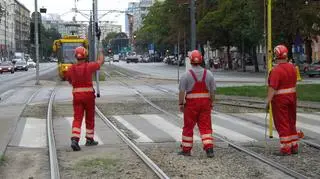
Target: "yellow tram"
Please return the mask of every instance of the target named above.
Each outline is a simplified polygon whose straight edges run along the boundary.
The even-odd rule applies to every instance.
[[[54,41],[53,46],[53,51],[58,60],[58,71],[59,75],[62,80],[65,80],[65,73],[72,64],[76,62],[76,59],[74,53],[75,48],[82,46],[86,48],[88,51],[88,40],[75,35],[67,35],[60,39]]]

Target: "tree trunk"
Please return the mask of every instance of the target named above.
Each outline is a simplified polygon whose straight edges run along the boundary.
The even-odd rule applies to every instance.
[[[227,45],[227,50],[228,64],[228,69],[233,69],[232,65],[232,61],[230,51],[230,45]]]
[[[308,64],[312,63],[312,41],[309,39],[307,39],[305,45],[306,59],[307,63],[310,63]]]
[[[253,50],[253,60],[255,67],[255,72],[259,72],[259,66],[257,58],[256,48],[254,45]]]
[[[246,72],[245,55],[244,44],[245,46],[243,37],[242,35],[242,43],[241,58],[241,63],[243,71],[244,72]]]

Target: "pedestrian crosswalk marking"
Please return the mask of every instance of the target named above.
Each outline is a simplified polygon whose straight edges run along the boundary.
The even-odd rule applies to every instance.
[[[139,136],[139,138],[134,140],[137,142],[144,143],[149,143],[154,141],[141,132],[136,128],[135,127],[125,120],[120,116],[113,116],[114,118],[128,129],[138,136]]]
[[[297,127],[305,129],[319,134],[320,132],[320,127],[319,127],[315,125],[306,124],[298,121],[296,122],[297,126]],[[262,113],[247,113],[250,115],[256,116],[260,118],[264,118],[264,114]]]
[[[250,122],[244,121],[236,117],[235,117],[220,113],[220,112],[213,115],[213,117],[216,117],[229,122],[231,123],[235,123],[236,124],[244,127],[257,132],[261,134],[265,135],[265,128],[263,128],[254,124]],[[273,132],[273,137],[274,135],[276,139],[277,137],[278,139],[277,134],[274,130]]]
[[[212,127],[214,131],[214,133],[216,133],[222,136],[224,136],[230,140],[240,142],[253,142],[258,141],[252,138],[242,134],[226,128],[216,125],[213,124]]]
[[[320,116],[318,115],[303,113],[298,113],[297,116],[300,117],[314,120],[320,122]]]
[[[86,130],[85,119],[83,119],[81,127],[81,135],[79,143],[79,145],[85,145],[86,140],[85,136],[86,134]],[[72,127],[73,117],[65,117],[65,118],[69,123],[70,127],[70,131],[69,132],[71,137],[71,131],[72,133],[71,129]],[[94,140],[98,141],[99,145],[104,143],[102,141],[99,137],[95,131]]]
[[[170,135],[172,137],[177,141],[181,141],[182,133],[182,129],[174,125],[161,117],[157,115],[148,115],[144,114],[146,115],[141,115],[139,116],[146,120],[151,124],[163,131]],[[195,139],[197,141],[201,139],[198,136],[194,135],[194,141]]]
[[[212,123],[213,133],[216,133],[222,136],[224,136],[229,139],[232,140],[240,142],[247,142],[256,141],[256,140],[240,133],[234,131]],[[179,114],[177,115],[181,118],[183,118],[183,114]],[[215,116],[214,114],[213,117]]]
[[[39,148],[45,147],[47,146],[46,129],[46,121],[45,119],[33,118],[26,118],[26,122],[24,127],[20,141],[18,146],[24,147],[37,148],[41,147]]]

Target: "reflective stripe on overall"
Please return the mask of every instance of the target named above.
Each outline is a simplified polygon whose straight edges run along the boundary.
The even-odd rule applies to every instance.
[[[213,147],[212,127],[211,124],[211,100],[209,92],[206,86],[206,82],[205,81],[207,72],[208,71],[204,70],[202,80],[198,81],[195,74],[193,70],[189,70],[189,71],[193,78],[195,82],[192,91],[186,94],[186,102],[184,112],[184,125],[182,135],[182,144],[181,144],[183,151],[189,152],[192,148],[193,142],[193,133],[194,127],[197,123],[199,130],[203,145],[204,150],[206,150]]]
[[[279,135],[280,143],[280,153],[290,154],[294,151],[298,149],[298,143],[297,143],[299,139],[298,134],[296,128],[296,90],[295,85],[296,75],[291,72],[295,72],[295,69],[290,71],[291,70],[287,68],[283,65],[281,65],[277,68],[281,68],[284,73],[282,75],[287,76],[284,78],[293,78],[292,83],[284,83],[284,82],[279,85],[279,89],[275,91],[275,94],[271,102],[272,104],[272,109],[274,120],[274,124],[277,131]]]
[[[81,133],[80,134],[82,122],[85,112],[86,134],[86,138],[93,138],[94,136],[94,117],[95,99],[94,90],[92,86],[88,85],[86,85],[88,80],[92,80],[90,79],[86,79],[88,78],[87,69],[87,63],[84,64],[83,74],[77,74],[76,66],[75,65],[72,69],[73,85],[73,102],[74,114],[74,118],[72,126],[72,137],[76,139],[77,140],[79,140]]]

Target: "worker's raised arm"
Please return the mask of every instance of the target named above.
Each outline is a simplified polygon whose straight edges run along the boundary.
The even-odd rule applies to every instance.
[[[104,64],[104,56],[102,51],[101,50],[98,56],[96,61],[100,66]]]

